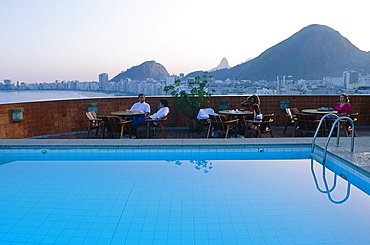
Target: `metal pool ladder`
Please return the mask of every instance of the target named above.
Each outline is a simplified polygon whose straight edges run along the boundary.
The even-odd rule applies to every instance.
[[[351,147],[350,152],[354,152],[354,138],[355,132],[354,123],[352,119],[348,117],[338,117],[337,115],[333,114],[325,114],[321,119],[314,135],[312,142],[311,153],[311,157],[320,162],[323,164],[325,164],[327,152],[327,148],[333,133],[336,124],[338,124],[337,131],[337,137],[336,146],[339,147],[340,133],[340,122],[344,120],[350,121],[352,129],[351,136]],[[315,142],[320,128],[325,118],[327,118],[328,117],[332,117],[336,118],[336,119],[332,125],[331,129],[327,138],[326,143],[324,149],[323,155],[322,157],[316,154],[314,151]]]

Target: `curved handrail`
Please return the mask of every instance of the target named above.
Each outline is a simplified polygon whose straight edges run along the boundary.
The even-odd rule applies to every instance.
[[[323,161],[324,163],[326,158],[327,152],[327,147],[329,143],[333,132],[336,124],[343,120],[346,120],[350,122],[353,130],[351,136],[351,150],[349,151],[353,152],[354,150],[354,125],[353,120],[348,117],[339,117],[341,118],[337,118],[334,122],[331,129],[325,145],[323,157]],[[340,132],[339,134],[340,126],[339,124],[338,127],[337,138],[337,142],[336,146],[339,146]]]
[[[326,117],[332,116],[336,118],[340,118],[335,114],[327,113],[329,114],[326,114],[321,118],[316,130],[316,131],[313,137],[312,144],[311,153],[315,152],[314,151],[315,140],[316,140],[319,130],[322,124],[322,123]]]
[[[336,119],[332,125],[331,129],[328,136],[327,140],[325,144],[323,156],[322,160],[324,165],[326,160],[327,150],[328,145],[332,136],[333,130],[334,132],[335,125],[340,123],[340,121],[346,120],[350,122],[351,124],[352,129],[351,140],[351,150],[349,151],[353,152],[354,150],[354,123],[352,119],[348,117],[338,117],[337,115],[333,114],[325,114],[321,119],[314,135],[312,142],[311,153],[315,152],[314,151],[315,141],[320,127],[325,118],[330,116],[334,116],[337,118]],[[337,139],[336,146],[339,146],[340,136],[340,125],[338,125],[337,134]]]

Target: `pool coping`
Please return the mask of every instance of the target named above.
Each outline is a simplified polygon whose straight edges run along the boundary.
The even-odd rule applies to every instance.
[[[295,138],[231,138],[223,139],[219,138],[215,139],[131,139],[0,139],[0,148],[11,148],[16,147],[20,148],[33,146],[34,147],[72,147],[87,147],[91,148],[100,147],[132,148],[143,147],[154,147],[163,148],[172,146],[175,147],[188,147],[201,146],[205,147],[240,146],[251,146],[262,145],[269,146],[306,145],[308,146],[312,144],[312,137],[297,137]],[[351,137],[340,137],[340,147],[336,147],[336,139],[332,138],[328,146],[328,153],[340,158],[361,171],[370,173],[370,142],[369,137],[355,137],[355,143],[354,152],[350,153]],[[319,148],[323,149],[327,139],[325,138],[317,138],[316,144]]]

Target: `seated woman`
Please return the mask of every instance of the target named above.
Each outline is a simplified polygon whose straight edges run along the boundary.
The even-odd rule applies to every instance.
[[[247,108],[245,109],[247,110],[256,112],[255,113],[255,118],[260,118],[262,118],[262,114],[260,108],[260,100],[258,96],[256,95],[252,95],[248,97],[246,101],[241,102],[241,105]],[[250,118],[253,120],[254,118]]]
[[[351,112],[351,104],[348,102],[350,102],[349,97],[347,94],[343,93],[341,94],[340,95],[340,99],[339,103],[336,104],[334,108],[335,111],[338,111],[337,115],[342,116],[349,115]]]

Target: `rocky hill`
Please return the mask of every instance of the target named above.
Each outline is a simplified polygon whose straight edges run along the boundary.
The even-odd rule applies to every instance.
[[[170,75],[164,66],[154,61],[146,61],[140,65],[132,67],[133,68],[128,69],[124,72],[122,72],[117,75],[110,80],[112,82],[118,82],[122,79],[131,78],[129,79],[136,80],[144,80],[147,78],[152,78],[156,80],[163,80],[165,76],[170,76]]]
[[[209,72],[218,70],[228,68],[230,68],[228,61],[226,58],[223,58],[218,66],[210,70],[209,71]]]
[[[362,51],[352,44],[348,39],[344,37],[337,31],[327,26],[314,24],[306,27],[285,40],[268,49],[256,58],[229,69],[224,69],[215,71],[208,73],[218,79],[224,79],[228,78],[254,80],[266,80],[271,81],[275,80],[277,75],[292,75],[294,80],[301,79],[321,79],[325,76],[341,77],[344,70],[354,70],[363,75],[370,74],[370,52]],[[202,75],[203,71],[199,71],[188,74],[187,76],[195,76]]]

